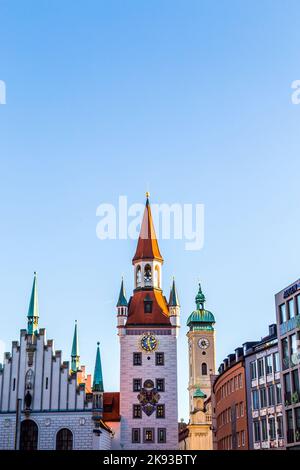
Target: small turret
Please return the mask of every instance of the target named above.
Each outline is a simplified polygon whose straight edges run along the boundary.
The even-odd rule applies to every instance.
[[[170,319],[172,326],[180,327],[180,306],[174,278],[173,279],[172,285],[171,287],[169,300],[168,307],[169,309]]]
[[[71,357],[71,372],[75,373],[76,372],[80,369],[80,358],[79,351],[78,338],[77,325],[77,321],[76,319],[75,324],[73,339]]]
[[[100,344],[98,341],[97,348],[95,365],[93,383],[93,419],[97,425],[102,418],[103,414],[103,395],[104,391],[103,380],[101,360],[100,353]]]
[[[38,333],[38,324],[39,314],[38,303],[37,282],[37,274],[38,273],[34,272],[34,277],[32,290],[29,307],[27,317],[28,321],[27,332],[30,335],[34,335]]]
[[[116,306],[117,310],[117,326],[119,330],[118,333],[120,335],[122,334],[122,330],[125,326],[127,321],[128,309],[128,305],[125,291],[123,277],[122,279],[121,286],[118,301]]]

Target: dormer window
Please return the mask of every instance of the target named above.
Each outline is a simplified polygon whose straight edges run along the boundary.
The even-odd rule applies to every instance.
[[[153,303],[150,297],[150,296],[147,295],[144,300],[144,313],[152,313],[152,307]]]

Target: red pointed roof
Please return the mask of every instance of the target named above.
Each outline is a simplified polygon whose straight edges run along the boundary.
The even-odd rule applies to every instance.
[[[152,260],[154,259],[163,262],[163,259],[160,252],[157,240],[154,226],[152,216],[148,195],[147,197],[145,209],[142,222],[141,229],[138,241],[136,252],[134,256],[133,261],[134,262],[138,260]]]
[[[126,326],[140,326],[144,325],[153,326],[170,326],[170,317],[167,302],[161,290],[157,289],[152,289],[148,290],[144,290],[136,291],[130,300],[128,310],[128,317]],[[152,301],[152,313],[144,313],[144,301]]]

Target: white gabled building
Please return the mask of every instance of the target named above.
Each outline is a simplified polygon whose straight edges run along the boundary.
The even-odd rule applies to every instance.
[[[111,449],[113,436],[118,433],[119,419],[118,405],[120,400],[117,394],[104,394],[99,345],[98,343],[93,386],[91,386],[91,376],[85,374],[85,367],[80,365],[78,345],[77,324],[75,326],[70,368],[68,362],[62,362],[62,351],[55,351],[53,341],[46,339],[46,330],[38,327],[39,318],[36,273],[35,273],[28,315],[28,327],[20,332],[20,342],[14,341],[12,345],[12,352],[5,354],[4,363],[0,369],[0,449],[48,450],[55,449],[66,449],[88,450]],[[108,396],[110,409],[105,412],[106,395]],[[105,422],[105,414],[107,419],[113,423]]]

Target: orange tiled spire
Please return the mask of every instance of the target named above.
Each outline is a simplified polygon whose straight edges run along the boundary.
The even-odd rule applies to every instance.
[[[163,262],[163,259],[160,252],[157,240],[154,226],[152,216],[149,200],[149,194],[147,191],[146,196],[146,204],[142,222],[141,229],[138,241],[136,252],[133,259],[133,263],[138,260],[152,260],[154,259]]]

